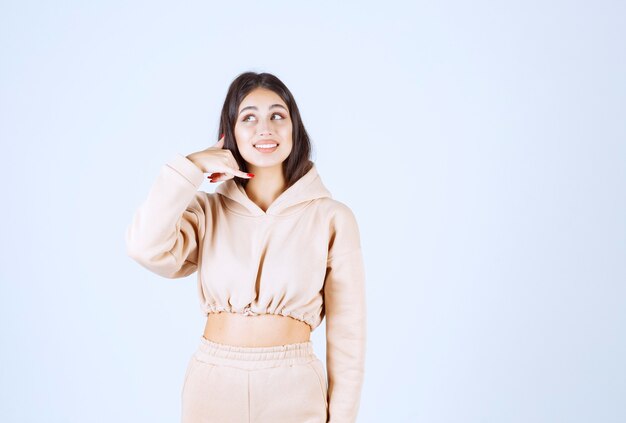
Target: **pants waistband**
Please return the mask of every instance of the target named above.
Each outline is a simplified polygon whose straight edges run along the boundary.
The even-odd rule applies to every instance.
[[[200,343],[194,355],[197,360],[211,364],[220,365],[224,365],[246,369],[254,369],[265,368],[302,363],[306,363],[311,361],[317,359],[314,352],[312,341],[274,346],[258,347],[247,347],[222,344],[211,341],[207,339],[202,335],[200,338]]]

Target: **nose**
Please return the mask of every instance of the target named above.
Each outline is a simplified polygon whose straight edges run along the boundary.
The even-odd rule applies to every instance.
[[[272,125],[271,120],[261,119],[260,119],[257,127],[259,132],[259,136],[270,136],[272,135],[272,131],[271,129]]]

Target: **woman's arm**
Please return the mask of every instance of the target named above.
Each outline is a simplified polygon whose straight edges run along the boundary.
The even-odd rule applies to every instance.
[[[365,274],[358,226],[352,211],[343,204],[333,221],[334,232],[331,239],[324,290],[324,302],[326,321],[326,356],[329,386],[329,423],[354,423],[357,417],[364,375],[366,343],[366,311]]]
[[[161,169],[146,198],[136,211],[125,233],[127,254],[144,267],[159,275],[169,278],[178,278],[187,276],[197,270],[198,254],[198,246],[205,233],[205,215],[203,197],[207,194],[198,190],[204,178],[204,172],[185,156],[176,153]]]

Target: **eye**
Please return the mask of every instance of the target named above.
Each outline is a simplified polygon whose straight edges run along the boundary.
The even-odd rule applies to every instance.
[[[254,117],[254,115],[252,114],[248,114],[241,120],[244,122],[249,122],[248,118],[250,117]],[[271,115],[273,116],[278,116],[281,118],[275,120],[282,120],[286,118],[281,114],[276,112]]]

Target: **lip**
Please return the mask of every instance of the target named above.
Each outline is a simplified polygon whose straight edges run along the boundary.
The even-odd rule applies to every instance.
[[[264,144],[275,143],[278,147],[279,143],[276,140],[272,139],[262,139],[264,140],[260,140],[254,143],[253,142],[253,146],[255,146],[258,144]]]
[[[268,148],[262,148],[254,147],[259,153],[264,154],[270,154],[277,150],[278,149],[278,145],[274,146],[276,147]]]

